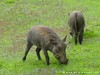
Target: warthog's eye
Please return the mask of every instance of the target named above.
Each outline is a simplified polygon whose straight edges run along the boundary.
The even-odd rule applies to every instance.
[[[58,47],[58,51],[61,51],[63,49],[60,47]]]
[[[59,50],[62,48],[58,47],[58,51]]]

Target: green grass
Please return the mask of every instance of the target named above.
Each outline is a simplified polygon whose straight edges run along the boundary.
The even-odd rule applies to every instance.
[[[47,74],[48,75],[60,75],[64,74],[71,75],[99,75],[100,73],[100,1],[98,0],[51,0],[0,0],[0,75],[43,75]],[[58,35],[62,38],[67,34],[68,34],[69,30],[68,23],[67,24],[68,17],[68,13],[73,12],[71,11],[78,10],[83,12],[86,22],[86,24],[84,36],[84,40],[82,45],[75,45],[73,39],[70,38],[70,36],[68,36],[68,40],[72,40],[71,41],[70,45],[69,43],[66,50],[67,56],[67,57],[69,60],[68,65],[63,65],[59,64],[59,63],[49,51],[50,63],[51,63],[48,67],[46,64],[44,56],[41,50],[41,54],[42,60],[40,61],[38,60],[34,49],[36,48],[35,46],[31,49],[27,57],[27,60],[24,62],[22,62],[22,57],[23,57],[26,45],[26,41],[27,33],[32,26],[35,25],[45,25],[50,27],[56,31]]]

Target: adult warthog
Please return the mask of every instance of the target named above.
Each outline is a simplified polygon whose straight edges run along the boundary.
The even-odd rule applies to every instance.
[[[31,30],[29,31],[27,39],[27,45],[24,57],[23,56],[23,61],[27,60],[26,59],[26,57],[30,49],[33,45],[37,46],[36,51],[38,59],[41,60],[40,52],[42,48],[44,55],[45,56],[47,65],[49,65],[49,60],[48,51],[47,53],[48,49],[51,53],[52,52],[56,59],[58,59],[58,61],[62,64],[67,64],[68,60],[66,57],[66,51],[65,53],[66,47],[66,42],[65,44],[66,36],[65,37],[65,38],[61,40],[60,38],[53,30],[46,26],[42,26],[38,25],[39,26],[33,26]]]
[[[75,44],[77,44],[77,39],[78,39],[80,44],[82,44],[84,31],[85,24],[85,20],[83,14],[79,11],[72,11],[74,12],[70,13],[68,21],[68,23],[70,27],[70,32],[71,30],[70,34],[74,37],[75,41]]]

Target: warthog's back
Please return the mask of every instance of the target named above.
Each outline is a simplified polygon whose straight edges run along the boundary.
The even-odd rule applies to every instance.
[[[70,26],[73,27],[76,22],[77,29],[79,32],[81,28],[84,28],[85,24],[85,22],[83,14],[79,11],[73,11],[70,15]]]

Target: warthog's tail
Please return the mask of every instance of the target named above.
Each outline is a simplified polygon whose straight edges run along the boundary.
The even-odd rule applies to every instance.
[[[77,27],[77,12],[75,15],[75,33],[77,33],[78,32]]]

